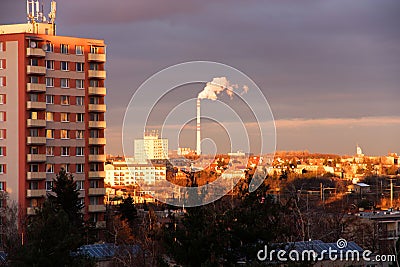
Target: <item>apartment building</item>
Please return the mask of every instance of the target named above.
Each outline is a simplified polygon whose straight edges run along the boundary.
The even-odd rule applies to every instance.
[[[134,158],[135,162],[140,163],[146,163],[150,160],[159,159],[168,159],[168,139],[164,138],[159,138],[159,135],[157,131],[154,131],[145,133],[143,139],[134,139]]]
[[[27,24],[0,25],[0,189],[8,193],[9,200],[17,202],[23,215],[33,215],[36,209],[44,200],[47,191],[51,190],[53,180],[62,167],[73,175],[81,192],[80,196],[85,205],[84,215],[100,226],[104,226],[104,214],[105,210],[104,199],[105,192],[104,183],[105,173],[104,169],[106,140],[104,135],[106,126],[105,117],[106,107],[104,98],[106,94],[105,79],[106,46],[103,40],[61,36],[56,36],[55,23],[40,22],[32,18]]]

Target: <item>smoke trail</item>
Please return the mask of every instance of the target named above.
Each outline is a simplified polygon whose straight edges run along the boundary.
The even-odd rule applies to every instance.
[[[205,99],[216,100],[221,92],[225,91],[230,98],[232,99],[234,94],[234,90],[239,88],[240,87],[236,84],[231,84],[229,80],[225,77],[215,77],[211,82],[207,82],[207,83],[203,90],[198,94],[198,98],[201,99]],[[243,91],[239,94],[241,95],[246,94],[249,89],[250,88],[246,85],[242,86]]]

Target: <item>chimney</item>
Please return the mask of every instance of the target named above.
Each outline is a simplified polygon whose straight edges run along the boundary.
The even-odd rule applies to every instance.
[[[196,140],[196,151],[197,155],[200,155],[201,153],[201,132],[200,119],[201,115],[200,108],[200,98],[197,98],[197,116],[196,120],[197,124],[197,128],[196,135],[197,133]]]

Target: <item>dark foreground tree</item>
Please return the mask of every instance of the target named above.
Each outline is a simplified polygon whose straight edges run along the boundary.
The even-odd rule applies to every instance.
[[[25,242],[17,253],[10,260],[12,266],[93,266],[93,261],[84,257],[75,256],[71,253],[75,251],[85,242],[85,229],[80,211],[82,207],[79,201],[76,185],[71,175],[68,175],[62,168],[54,182],[53,194],[48,197],[35,216],[29,218],[25,230]]]

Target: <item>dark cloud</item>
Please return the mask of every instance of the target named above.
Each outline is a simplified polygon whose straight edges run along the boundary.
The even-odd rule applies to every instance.
[[[108,46],[108,97],[108,117],[114,119],[108,121],[108,133],[113,136],[112,143],[117,145],[107,147],[110,152],[120,151],[120,145],[115,143],[120,133],[111,133],[120,129],[125,106],[138,86],[151,75],[167,66],[191,60],[210,60],[229,64],[245,72],[256,82],[267,96],[275,116],[279,119],[302,118],[347,118],[369,116],[400,116],[397,100],[400,96],[400,27],[400,0],[337,0],[333,1],[311,0],[223,1],[153,1],[59,0],[58,5],[58,34],[106,39]],[[25,1],[0,0],[0,23],[25,22]],[[378,144],[370,150],[385,154],[388,146],[397,140],[385,138],[382,150]],[[284,138],[284,148],[299,147],[293,142]],[[308,134],[308,141],[319,137],[310,130],[300,134]],[[345,143],[338,151],[344,151],[349,143]],[[374,135],[370,134],[370,142],[374,143]],[[370,133],[376,133],[379,129],[372,129]]]

